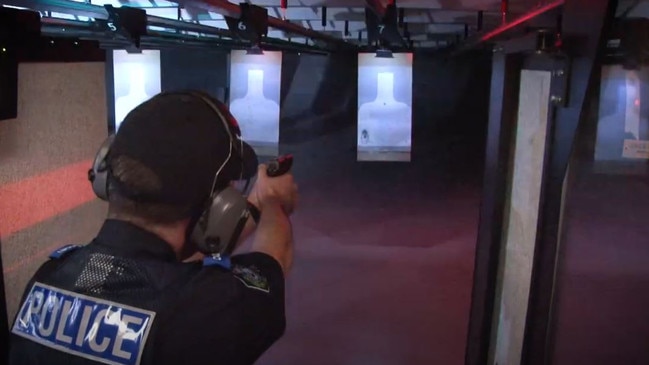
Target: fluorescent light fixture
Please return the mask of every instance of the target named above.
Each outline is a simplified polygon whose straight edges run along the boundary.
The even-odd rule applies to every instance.
[[[247,50],[246,54],[249,55],[263,55],[264,53],[262,49],[257,45],[253,45],[252,47]]]
[[[393,55],[392,51],[388,49],[381,48],[376,50],[376,57],[379,58],[394,58]]]

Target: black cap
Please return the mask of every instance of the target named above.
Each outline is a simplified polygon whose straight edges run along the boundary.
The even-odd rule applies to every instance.
[[[132,110],[122,123],[111,147],[108,157],[108,165],[120,157],[125,156],[152,171],[157,177],[158,187],[155,191],[139,192],[127,186],[114,176],[113,181],[120,191],[130,198],[156,203],[181,204],[200,204],[209,196],[218,171],[217,187],[223,187],[233,180],[250,179],[256,174],[258,161],[254,150],[240,139],[240,129],[235,119],[223,103],[205,93],[192,91],[159,94]]]

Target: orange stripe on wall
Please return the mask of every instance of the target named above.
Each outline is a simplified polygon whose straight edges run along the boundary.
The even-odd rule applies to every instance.
[[[95,195],[87,178],[87,172],[93,162],[88,160],[69,165],[13,183],[0,186],[0,236],[5,237],[75,208],[94,199]]]
[[[18,261],[3,269],[3,274],[10,274],[35,261],[40,260],[45,261],[48,256],[57,249],[62,247],[66,245],[66,244],[59,243],[57,242],[37,251],[26,257]]]

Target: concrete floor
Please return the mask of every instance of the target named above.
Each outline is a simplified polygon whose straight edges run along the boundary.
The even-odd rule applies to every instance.
[[[261,358],[259,365],[324,364],[393,364],[426,365],[435,364],[456,365],[463,364],[470,303],[479,202],[479,184],[474,179],[469,183],[440,163],[440,159],[411,163],[332,163],[346,160],[330,154],[328,159],[313,158],[313,164],[305,165],[307,161],[296,160],[296,177],[300,185],[300,207],[294,218],[296,238],[296,257],[294,269],[288,280],[287,305],[288,327],[285,336]]]
[[[646,311],[649,306],[649,225],[649,179],[646,175],[636,176],[604,175],[591,173],[584,165],[578,177],[571,187],[571,192],[568,196],[565,220],[566,234],[562,245],[557,278],[556,305],[554,323],[555,342],[552,357],[552,365],[588,364],[593,365],[623,364],[628,365],[645,365],[649,363],[649,316]]]

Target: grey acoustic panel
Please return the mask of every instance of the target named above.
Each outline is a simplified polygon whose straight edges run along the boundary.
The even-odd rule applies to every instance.
[[[506,208],[507,212],[505,219],[498,293],[495,316],[497,323],[495,334],[496,340],[492,355],[492,364],[520,364],[527,311],[533,261],[537,232],[537,227],[544,159],[545,157],[550,88],[552,76],[550,72],[542,71],[523,70],[521,77],[518,115],[517,120],[512,173],[509,184],[509,196]]]
[[[106,205],[94,199],[86,178],[86,171],[89,167],[99,145],[107,137],[105,77],[104,63],[32,63],[19,65],[19,118],[0,123],[0,234],[2,238],[2,255],[10,320],[11,320],[25,285],[36,269],[56,247],[72,243],[85,243],[92,239],[106,214]]]
[[[13,182],[82,160],[93,158],[97,147],[107,133],[106,111],[105,76],[104,63],[27,63],[19,65],[18,110],[18,118],[0,123],[0,185]]]

